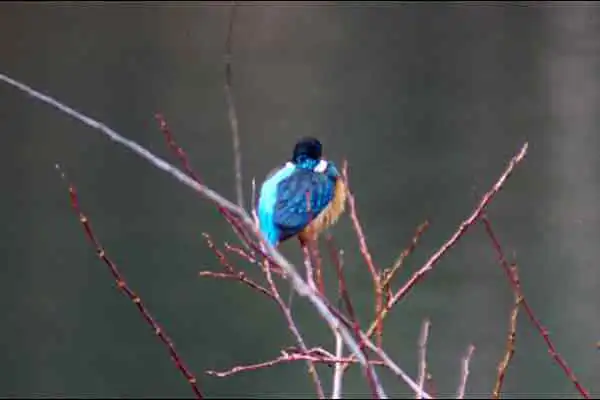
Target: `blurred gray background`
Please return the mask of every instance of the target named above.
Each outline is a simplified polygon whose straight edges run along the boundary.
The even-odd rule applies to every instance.
[[[525,294],[562,354],[593,396],[600,392],[600,319],[598,130],[600,126],[600,7],[592,3],[393,3],[370,5],[356,3],[312,5],[273,3],[242,4],[237,8],[233,50],[234,92],[240,125],[246,199],[250,197],[251,177],[261,180],[269,170],[289,157],[296,138],[310,134],[322,138],[328,158],[349,160],[351,184],[376,265],[387,268],[409,242],[417,225],[429,218],[432,225],[396,282],[396,288],[446,240],[526,140],[530,152],[488,210],[508,255],[518,260]],[[79,190],[81,203],[106,249],[172,339],[209,397],[315,397],[304,363],[290,364],[222,379],[203,375],[203,371],[274,358],[282,347],[295,344],[276,305],[241,285],[196,276],[203,269],[219,270],[219,264],[200,236],[208,231],[218,244],[236,239],[211,204],[137,156],[80,123],[6,85],[0,84],[1,268],[0,277],[0,396],[131,397],[192,397],[191,390],[134,307],[116,288],[106,267],[95,255],[70,207],[67,190],[53,166],[59,161]],[[230,3],[4,3],[0,4],[0,71],[74,106],[173,162],[153,116],[160,110],[206,184],[230,198],[235,197],[231,138],[224,92],[223,62]],[[417,375],[417,341],[422,319],[432,318],[428,360],[438,395],[453,396],[459,379],[460,360],[470,343],[475,344],[467,395],[489,397],[505,344],[512,293],[481,225],[476,225],[434,270],[391,314],[384,339],[385,348],[413,377]],[[577,393],[549,355],[543,342],[522,313],[519,319],[516,353],[505,380],[506,397],[570,397]],[[345,253],[348,283],[363,326],[372,320],[373,290],[347,215],[332,231]],[[293,311],[309,344],[333,349],[333,339],[309,305],[296,297]],[[351,368],[344,381],[347,397],[369,395],[359,368]],[[384,370],[380,373],[390,396],[412,396],[408,387]],[[301,260],[295,241],[281,248],[293,261]],[[240,269],[252,272],[256,267],[231,256]],[[326,263],[330,291],[334,291],[332,268]],[[330,368],[320,368],[329,391]]]

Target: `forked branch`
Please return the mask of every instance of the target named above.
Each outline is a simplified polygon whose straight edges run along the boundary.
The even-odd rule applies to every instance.
[[[163,328],[158,324],[144,304],[141,299],[129,286],[122,275],[117,266],[108,256],[92,229],[90,221],[81,209],[75,186],[67,181],[65,176],[57,163],[56,167],[59,171],[63,180],[67,183],[72,207],[79,217],[79,220],[90,242],[95,246],[97,255],[108,267],[119,289],[133,302],[144,319],[167,349],[177,368],[184,376],[192,388],[196,398],[202,399],[203,396],[198,386],[197,379],[185,365],[170,339]]]

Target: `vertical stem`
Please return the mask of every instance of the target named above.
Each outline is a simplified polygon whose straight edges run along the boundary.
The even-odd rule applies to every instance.
[[[232,68],[231,66],[232,52],[233,30],[236,6],[236,2],[234,0],[232,4],[228,30],[226,44],[225,69],[225,93],[228,109],[228,115],[232,132],[232,139],[234,159],[235,182],[237,203],[240,208],[244,209],[242,168],[240,140],[237,115],[232,93]]]

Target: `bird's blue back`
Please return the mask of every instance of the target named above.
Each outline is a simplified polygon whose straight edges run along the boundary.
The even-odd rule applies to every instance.
[[[258,214],[261,231],[269,243],[274,246],[279,242],[299,233],[326,208],[333,198],[335,190],[335,178],[330,174],[313,171],[319,161],[307,160],[300,164],[288,163],[277,171],[266,180],[262,186],[258,202]]]

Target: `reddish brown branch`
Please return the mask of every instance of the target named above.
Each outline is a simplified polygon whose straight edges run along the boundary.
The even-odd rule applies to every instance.
[[[492,395],[492,398],[499,399],[502,387],[506,374],[507,369],[515,351],[515,345],[518,313],[522,300],[522,298],[518,292],[519,291],[514,291],[515,300],[513,308],[510,314],[509,325],[509,331],[506,344],[506,350],[503,358],[500,362],[498,368],[498,372]],[[516,281],[519,282],[517,265],[515,264],[510,268],[510,272]]]
[[[273,299],[272,293],[267,289],[257,284],[252,281],[246,279],[243,272],[237,272],[228,273],[208,271],[201,271],[197,274],[201,277],[210,277],[219,279],[234,280],[240,281],[246,283],[250,287],[267,296]]]
[[[273,279],[270,262],[265,261],[263,270],[270,287],[271,293],[273,293],[275,299],[287,322],[289,330],[294,336],[303,353],[308,353],[308,348],[293,318],[290,308],[285,304]],[[322,384],[314,363],[312,360],[306,360],[309,374],[315,386],[317,397],[321,399],[325,397],[323,390]]]
[[[349,314],[353,329],[356,336],[359,340],[360,349],[363,353],[368,362],[369,358],[365,350],[365,344],[360,335],[360,326],[353,307],[347,286],[341,261],[335,245],[334,245],[332,236],[328,234],[327,239],[328,247],[330,252],[330,256],[336,269],[339,285],[339,292],[345,304],[347,310]],[[375,382],[370,369],[366,369],[366,377],[374,397],[377,398],[377,391],[375,387]],[[344,373],[343,369],[338,373]]]
[[[505,257],[501,246],[493,230],[490,221],[483,216],[482,221],[485,227],[487,233],[496,252],[499,261],[509,280],[514,291],[521,299],[521,304],[529,319],[540,334],[547,346],[550,354],[568,378],[573,384],[579,393],[585,398],[589,398],[589,393],[580,383],[572,370],[567,364],[564,358],[559,354],[550,338],[547,330],[535,315],[533,311],[522,292],[518,278],[511,273],[510,267]]]
[[[354,197],[350,189],[348,174],[348,163],[344,162],[342,174],[346,185],[348,206],[350,215],[359,243],[360,251],[372,277],[375,295],[376,334],[376,343],[380,348],[382,345],[382,339],[383,329],[381,317],[384,305],[383,298],[383,292],[379,273],[372,259],[358,215]]]
[[[167,123],[164,117],[161,113],[156,113],[155,117],[159,124],[159,127],[166,141],[169,148],[177,158],[183,167],[185,172],[195,181],[198,183],[202,182],[200,178],[192,168],[188,158],[185,152],[176,142],[174,136]],[[245,231],[236,217],[229,211],[218,204],[216,204],[218,210],[231,225],[235,233],[245,245],[251,246],[252,241]]]
[[[210,237],[207,233],[202,233],[205,239],[209,248],[213,251],[226,272],[225,274],[219,274],[208,271],[200,272],[200,276],[209,276],[217,278],[234,279],[274,299],[273,293],[251,279],[247,277],[243,271],[236,271],[226,258],[225,254],[218,249]]]
[[[242,372],[255,371],[260,369],[272,367],[279,364],[300,361],[308,361],[321,364],[333,365],[338,363],[343,364],[350,364],[358,362],[351,357],[337,357],[321,349],[311,349],[306,353],[295,351],[290,352],[288,351],[282,350],[280,356],[274,359],[262,362],[252,364],[236,366],[228,370],[222,371],[216,371],[212,370],[206,371],[206,374],[218,377],[225,377],[237,374]],[[373,365],[383,365],[382,361],[369,361]]]
[[[524,143],[518,154],[513,157],[503,173],[493,186],[482,198],[477,206],[468,218],[461,223],[459,227],[447,242],[442,245],[429,259],[393,296],[388,302],[384,310],[388,310],[405,297],[417,283],[423,279],[433,268],[449,249],[453,247],[458,241],[467,231],[481,216],[487,206],[501,189],[513,170],[523,159],[527,152],[528,144]]]
[[[157,323],[143,303],[141,299],[128,285],[115,264],[108,256],[93,231],[89,220],[80,208],[77,194],[74,185],[66,181],[65,175],[61,171],[61,177],[68,185],[71,204],[72,207],[78,215],[87,237],[95,247],[97,255],[108,267],[119,289],[124,294],[133,302],[144,319],[161,341],[167,348],[169,353],[178,369],[185,377],[197,398],[202,400],[203,396],[198,386],[197,380],[190,370],[186,367],[176,350],[173,343],[167,335],[162,327]],[[57,168],[60,170],[57,164]]]
[[[247,261],[252,264],[259,264],[259,262],[255,256],[254,254],[250,254],[244,250],[236,246],[232,245],[228,243],[225,243],[225,249],[229,252],[236,254]]]
[[[394,268],[389,272],[384,274],[384,278],[381,283],[382,288],[389,288],[391,281],[396,273],[399,269],[403,262],[403,261],[416,247],[421,236],[425,231],[428,226],[427,221],[418,227],[412,239],[411,244],[406,250],[401,253],[406,255],[404,257],[400,257],[402,261],[395,263],[395,270]],[[376,327],[378,326],[378,321],[381,325],[388,314],[389,309],[384,309],[379,319],[375,318],[369,327],[366,333],[367,337],[371,337],[375,332]],[[345,365],[344,368],[348,368],[348,365]]]
[[[389,287],[391,282],[395,275],[400,269],[403,265],[405,260],[415,249],[421,237],[425,232],[429,226],[429,221],[424,222],[418,226],[416,231],[412,239],[411,243],[408,247],[404,249],[396,260],[391,268],[386,268],[383,274],[382,285],[384,289]]]
[[[315,281],[318,290],[321,295],[325,297],[325,288],[323,275],[322,270],[322,259],[320,254],[318,242],[314,241],[310,247],[312,259],[314,260],[315,272]]]

